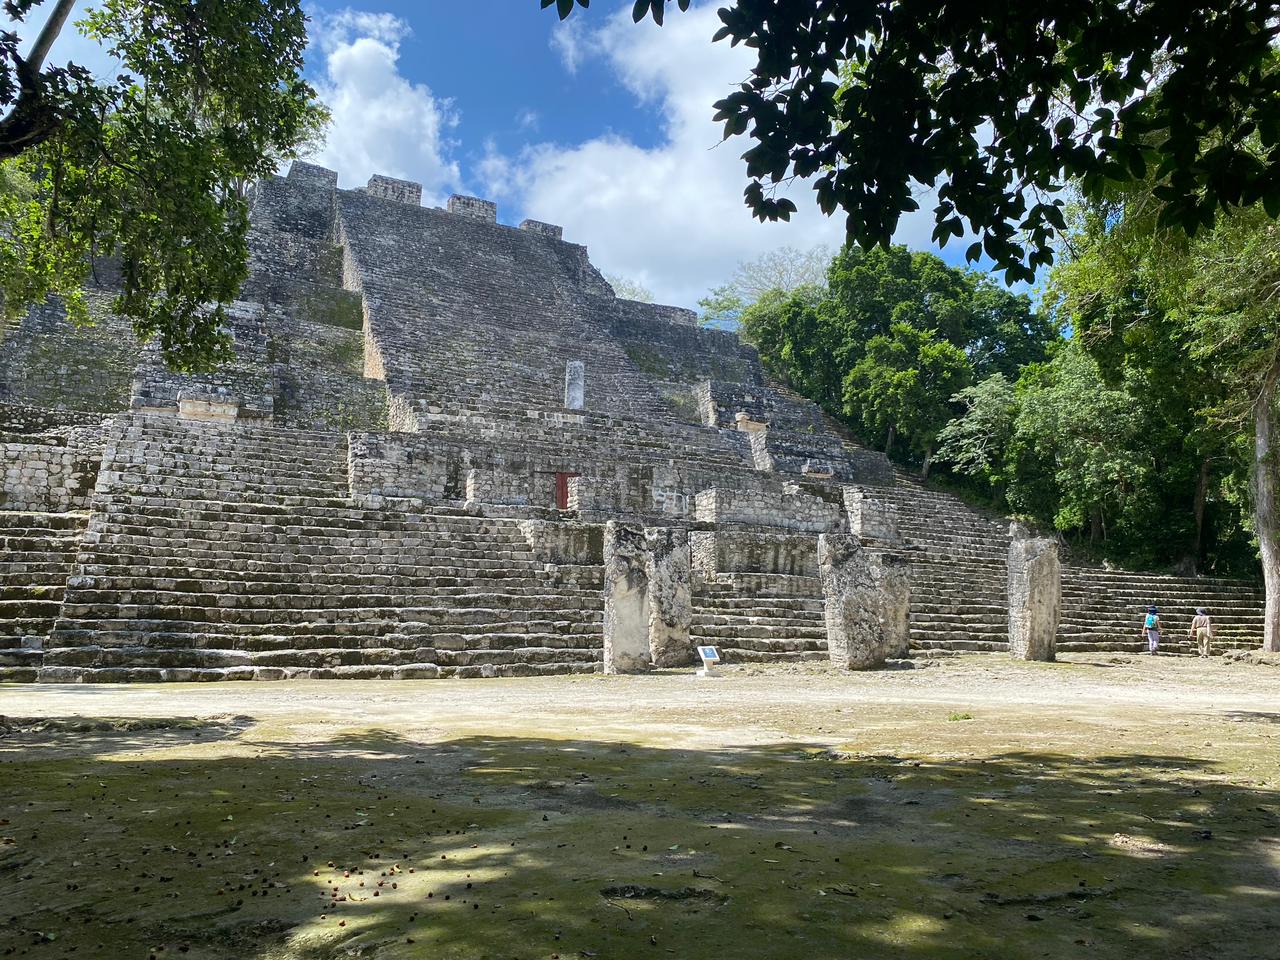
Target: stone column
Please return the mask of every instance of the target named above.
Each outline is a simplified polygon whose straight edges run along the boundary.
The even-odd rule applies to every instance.
[[[885,635],[887,657],[897,659],[908,658],[910,650],[910,602],[911,596],[910,563],[900,555],[884,551],[869,550],[868,554],[871,563],[873,579],[879,581],[882,598],[881,620]]]
[[[613,521],[606,523],[604,539],[604,672],[608,674],[641,672],[651,668],[649,629],[647,555],[644,531],[638,527]]]
[[[647,528],[644,532],[647,554],[649,629],[649,646],[653,664],[658,667],[686,666],[694,662],[693,648],[690,637],[692,614],[691,569],[691,555],[688,531],[683,528]]]
[[[564,404],[567,409],[576,410],[584,409],[585,401],[585,365],[582,360],[567,361],[565,379],[565,397]]]
[[[829,656],[838,669],[860,670],[881,666],[887,657],[900,653],[903,631],[903,610],[909,610],[909,586],[904,596],[905,562],[888,554],[873,554],[863,548],[857,537],[841,534],[821,534],[818,543],[818,564],[823,585]]]
[[[1012,658],[1024,660],[1054,661],[1057,631],[1061,605],[1061,571],[1057,542],[1049,538],[1033,538],[1021,525],[1013,524],[1010,529],[1011,539],[1008,561],[1009,648]]]

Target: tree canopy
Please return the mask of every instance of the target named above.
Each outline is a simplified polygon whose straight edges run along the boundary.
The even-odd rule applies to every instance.
[[[784,246],[767,252],[752,260],[739,262],[728,282],[711,290],[699,303],[704,312],[702,319],[705,324],[731,324],[739,321],[743,312],[765,295],[779,291],[789,293],[803,287],[824,287],[826,282],[826,272],[832,256],[832,249],[820,244],[807,249]]]
[[[950,267],[934,255],[896,246],[886,250],[845,247],[829,263],[825,284],[767,292],[741,314],[741,333],[758,348],[765,368],[855,427],[868,440],[892,452],[901,441],[927,472],[939,431],[961,408],[952,398],[973,380],[1003,373],[1015,378],[1022,365],[1043,359],[1058,333],[1050,320],[1033,309],[1028,296],[1012,294],[981,273]]]
[[[326,116],[301,76],[306,39],[305,19],[298,0],[103,0],[77,26],[121,63],[117,77],[99,80],[81,65],[44,66],[54,40],[65,24],[73,2],[57,0],[25,57],[22,38],[13,30],[0,35],[0,160],[0,289],[5,315],[11,319],[52,294],[61,298],[73,320],[85,320],[84,285],[95,262],[106,260],[119,268],[121,288],[113,309],[131,319],[141,340],[157,339],[168,363],[183,370],[206,366],[228,356],[223,307],[236,296],[247,273],[248,186],[269,174],[321,128]],[[5,12],[19,24],[42,5],[41,0],[7,0]]]
[[[747,135],[745,200],[760,219],[787,219],[796,206],[776,190],[794,178],[810,179],[823,212],[844,211],[849,241],[887,247],[902,215],[918,209],[920,187],[936,189],[934,239],[965,239],[970,263],[985,254],[1012,280],[1028,280],[1053,261],[1055,241],[1066,228],[1063,200],[1053,194],[1070,181],[1090,200],[1155,173],[1161,225],[1192,234],[1214,223],[1220,212],[1260,202],[1273,214],[1280,212],[1280,79],[1273,47],[1280,25],[1274,5],[1246,0],[1049,0],[1028,5],[981,1],[941,5],[931,0],[733,0],[718,12],[723,24],[714,38],[754,49],[757,63],[741,85],[714,105],[726,137]],[[668,0],[636,0],[632,16],[661,23]],[[590,0],[540,0],[543,8],[555,5],[562,20]]]

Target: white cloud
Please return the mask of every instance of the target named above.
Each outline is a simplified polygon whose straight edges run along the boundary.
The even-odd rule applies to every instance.
[[[550,42],[551,48],[558,56],[563,66],[571,74],[575,74],[582,61],[591,53],[591,37],[585,32],[583,15],[579,15],[559,23],[552,31]]]
[[[339,172],[342,187],[361,186],[375,173],[422,182],[425,204],[438,203],[461,182],[457,163],[450,156],[453,146],[448,133],[458,120],[451,101],[435,97],[427,86],[408,81],[399,70],[400,43],[410,33],[407,23],[392,14],[344,10],[333,14],[312,11],[311,42],[322,58],[323,74],[315,86],[333,115],[326,143],[312,159]]]
[[[740,155],[750,144],[744,137],[721,143],[721,126],[712,120],[714,103],[750,74],[754,52],[710,41],[719,24],[714,7],[705,5],[668,18],[664,27],[632,23],[628,6],[598,31],[552,41],[570,70],[578,68],[584,56],[601,56],[631,93],[663,116],[662,139],[656,146],[645,147],[611,133],[576,144],[535,144],[513,158],[488,153],[477,172],[489,191],[520,206],[528,216],[564,225],[566,238],[589,245],[593,262],[604,271],[633,278],[653,290],[659,301],[691,306],[712,287],[728,279],[737,263],[784,245],[805,248],[821,243],[838,246],[843,242],[843,218],[826,218],[818,211],[810,188],[797,183],[787,191],[800,210],[789,223],[761,223],[753,219],[741,196],[747,181]],[[928,213],[905,217],[897,239],[917,247],[927,244],[931,223]]]

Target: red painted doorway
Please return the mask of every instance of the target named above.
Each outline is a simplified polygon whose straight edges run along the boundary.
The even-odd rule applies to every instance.
[[[557,472],[555,475],[555,500],[557,509],[563,510],[567,510],[569,505],[569,480],[579,476],[579,473],[567,472]]]

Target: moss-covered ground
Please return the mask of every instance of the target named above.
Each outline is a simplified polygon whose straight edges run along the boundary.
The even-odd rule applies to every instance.
[[[756,958],[1260,958],[1280,956],[1280,714],[1259,708],[1280,689],[1275,669],[1218,667],[1208,680],[1180,665],[948,666],[871,678],[759,672],[707,682],[683,676],[492,681],[3,689],[0,698],[0,956],[127,958]]]

